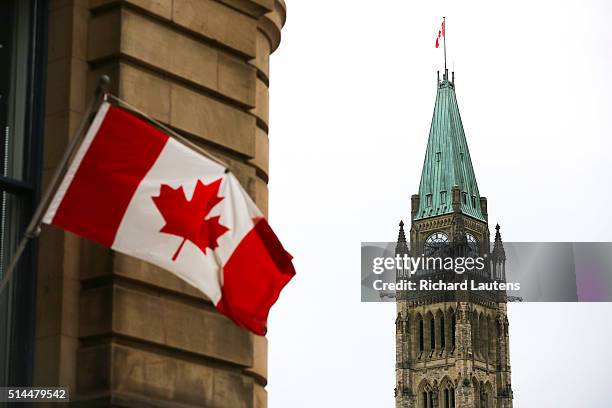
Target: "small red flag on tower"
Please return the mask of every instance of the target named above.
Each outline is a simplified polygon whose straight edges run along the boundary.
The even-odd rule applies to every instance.
[[[441,24],[441,27],[439,31],[436,39],[435,46],[437,48],[439,48],[440,42],[439,44],[440,38],[445,37],[445,21],[443,20]]]

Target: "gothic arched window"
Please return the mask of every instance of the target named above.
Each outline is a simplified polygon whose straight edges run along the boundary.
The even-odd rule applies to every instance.
[[[432,316],[429,321],[430,331],[430,349],[433,353],[436,347],[435,328],[435,320]]]
[[[426,380],[422,380],[420,387],[419,385],[419,390],[417,394],[420,400],[416,403],[418,407],[427,408],[434,408],[434,393],[431,386],[427,382]]]
[[[419,346],[419,352],[423,353],[424,349],[424,323],[422,318],[419,318],[418,330]]]
[[[485,361],[487,360],[489,354],[489,350],[488,329],[487,316],[482,313],[479,317],[479,337],[478,341],[480,342],[479,347],[482,359]]]
[[[479,326],[478,315],[475,310],[472,315],[471,323],[472,327],[471,329],[472,347],[474,355],[479,355],[480,352],[479,347],[480,343],[479,338]]]
[[[495,363],[496,355],[496,347],[497,339],[495,331],[496,333],[496,323],[494,318],[490,318],[489,321],[488,325],[489,331],[489,348],[490,360]]]
[[[446,345],[446,333],[445,320],[443,315],[441,315],[440,318],[440,347],[442,350],[445,349]]]
[[[448,378],[443,381],[441,386],[441,390],[440,399],[441,397],[440,406],[442,408],[455,408],[455,393],[454,384]]]
[[[452,313],[451,318],[451,336],[452,348],[454,351],[456,344],[456,318],[455,313]]]

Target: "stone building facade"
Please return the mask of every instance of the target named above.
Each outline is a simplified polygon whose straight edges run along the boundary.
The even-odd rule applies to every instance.
[[[44,114],[43,186],[55,169],[68,140],[78,125],[100,74],[108,74],[112,80],[110,92],[225,160],[263,212],[267,214],[269,56],[278,47],[285,18],[284,0],[49,0],[47,26],[46,99]],[[267,340],[239,328],[220,314],[202,294],[166,271],[112,251],[62,231],[45,226],[39,241],[36,292],[36,314],[32,384],[70,387],[72,400],[87,406],[267,407]]]
[[[512,408],[512,397],[506,293],[499,291],[473,291],[468,289],[453,291],[407,291],[397,293],[396,346],[396,384],[395,395],[397,408]],[[483,271],[472,271],[460,276],[453,271],[426,269],[417,272],[412,278],[448,282],[458,282],[465,279],[480,283],[505,282],[505,254],[498,224],[491,249],[486,198],[480,196],[455,96],[454,72],[452,81],[445,72],[442,80],[437,82],[437,96],[421,180],[419,194],[412,196],[411,224],[408,242],[402,221],[400,227],[396,253],[417,256],[486,257],[486,266]]]

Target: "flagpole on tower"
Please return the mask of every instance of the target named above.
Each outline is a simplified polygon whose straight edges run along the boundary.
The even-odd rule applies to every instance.
[[[447,68],[446,49],[446,28],[445,17],[443,17],[442,33],[444,44],[444,77],[447,81],[448,80],[447,75]]]

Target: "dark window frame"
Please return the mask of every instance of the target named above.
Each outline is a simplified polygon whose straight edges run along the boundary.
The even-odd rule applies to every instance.
[[[13,222],[17,223],[16,236],[21,238],[39,200],[42,170],[42,144],[44,128],[44,104],[46,92],[46,81],[48,4],[47,0],[28,0],[29,14],[27,64],[25,95],[22,107],[25,113],[22,132],[24,141],[23,174],[20,179],[0,177],[0,191],[19,197],[19,214]],[[2,319],[7,318],[7,348],[0,352],[7,353],[5,364],[0,375],[1,385],[25,386],[31,385],[33,380],[35,325],[37,261],[38,248],[35,239],[27,247],[9,284],[0,298],[7,296],[8,309]]]

